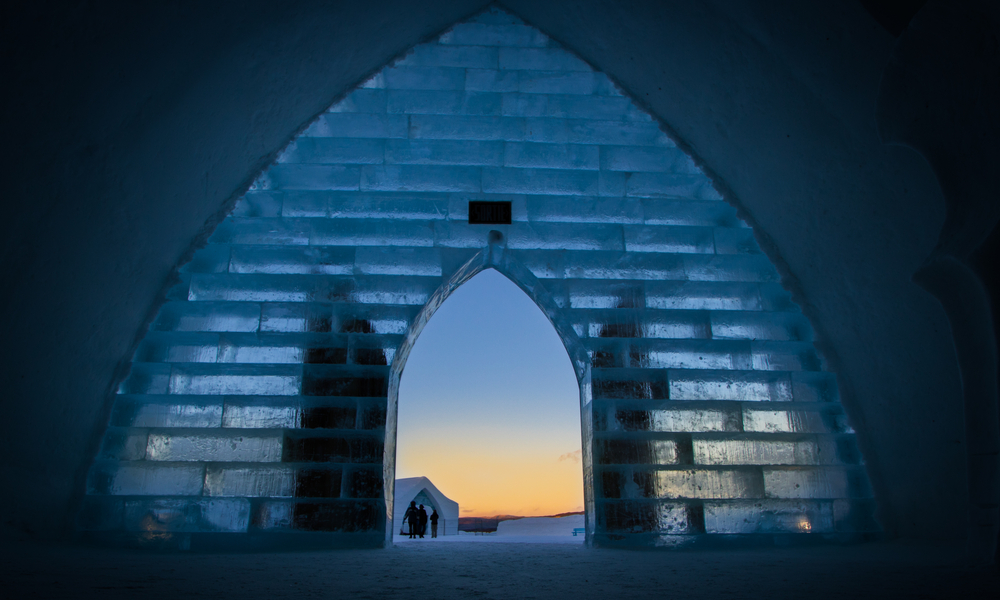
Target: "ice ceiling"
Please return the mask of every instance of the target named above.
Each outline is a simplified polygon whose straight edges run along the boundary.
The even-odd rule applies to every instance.
[[[422,327],[451,291],[483,269],[495,268],[520,286],[551,319],[574,363],[580,387],[588,542],[600,545],[682,545],[740,540],[851,539],[877,529],[872,496],[857,445],[840,405],[835,381],[814,350],[811,329],[748,229],[691,159],[608,79],[531,27],[495,8],[455,27],[379,72],[309,125],[260,176],[182,273],[134,356],[130,375],[121,384],[100,453],[91,469],[77,526],[95,538],[187,548],[224,543],[380,545],[389,537],[395,460],[396,394],[405,358]],[[468,224],[469,200],[510,201],[511,225]]]

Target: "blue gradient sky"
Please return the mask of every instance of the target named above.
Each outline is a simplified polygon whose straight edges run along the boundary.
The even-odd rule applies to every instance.
[[[579,458],[581,444],[578,387],[568,355],[552,325],[529,297],[504,276],[492,269],[481,273],[455,291],[435,314],[417,340],[403,372],[399,394],[397,465],[396,477],[428,476],[442,492],[459,503],[462,516],[503,514],[544,515],[583,509],[582,467]]]

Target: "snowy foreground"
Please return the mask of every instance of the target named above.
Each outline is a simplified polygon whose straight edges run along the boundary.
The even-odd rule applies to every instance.
[[[493,543],[455,536],[456,541],[423,540],[401,543],[387,549],[263,554],[158,554],[87,547],[20,546],[0,549],[0,589],[4,598],[86,598],[119,599],[237,598],[241,600],[289,598],[340,598],[401,599],[462,598],[505,599],[676,598],[685,600],[711,598],[765,598],[769,600],[837,598],[1000,598],[1000,578],[996,572],[970,571],[958,564],[960,549],[880,543],[846,547],[779,548],[732,551],[661,552],[588,549],[579,544]]]

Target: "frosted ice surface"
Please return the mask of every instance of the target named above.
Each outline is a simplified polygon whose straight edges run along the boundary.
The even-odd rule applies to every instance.
[[[196,404],[178,403],[176,397],[167,396],[146,399],[139,397],[120,396],[112,412],[111,424],[128,427],[220,427],[222,415],[222,404]]]
[[[763,440],[728,440],[694,439],[693,446],[695,463],[706,465],[749,464],[772,465],[801,465],[826,464],[835,461],[836,455],[835,447],[831,442]]]
[[[713,432],[738,431],[738,417],[731,410],[715,409],[662,409],[646,411],[622,409],[615,411],[614,415],[619,427],[626,430],[668,432]]]
[[[262,497],[294,497],[295,475],[295,469],[287,467],[212,467],[207,469],[205,481],[205,495],[212,496],[245,497],[251,498]]]
[[[847,473],[843,468],[808,468],[773,470],[765,468],[764,475],[764,481],[767,497],[772,498],[843,498],[850,497],[849,493]]]
[[[246,499],[218,499],[194,501],[158,499],[159,500],[130,500],[125,502],[125,526],[127,530],[146,532],[235,532],[246,531],[249,523],[250,505]]]
[[[676,400],[719,400],[764,402],[771,401],[792,401],[792,385],[787,375],[779,373],[772,374],[768,373],[722,371],[688,371],[679,370],[671,372],[670,385],[670,398]]]
[[[707,533],[737,533],[742,534],[765,533],[828,533],[834,531],[834,511],[831,503],[821,502],[804,502],[764,501],[748,505],[705,503],[705,527]]]
[[[185,465],[161,465],[138,461],[118,464],[96,464],[91,473],[88,492],[98,494],[133,495],[190,496],[201,495],[204,475],[204,466],[199,464]]]
[[[175,368],[170,380],[170,394],[206,395],[297,395],[301,386],[301,368],[293,366],[245,366],[229,365],[222,367],[195,369],[195,364],[184,368]]]
[[[240,433],[220,435],[207,433],[189,434],[155,433],[149,435],[146,457],[149,461],[206,461],[229,462],[275,462],[281,460],[282,444],[282,436]]]
[[[840,431],[839,427],[830,427],[819,412],[803,411],[762,410],[746,408],[743,414],[743,426],[745,431],[752,432],[779,433],[821,433],[829,430]]]
[[[760,498],[764,496],[764,483],[759,472],[748,470],[713,470],[693,469],[691,470],[664,470],[655,472],[658,497],[667,498],[729,499],[748,498]]]
[[[271,405],[258,405],[226,404],[224,410],[222,418],[222,426],[226,428],[243,429],[270,429],[293,428],[298,426],[300,415],[299,406],[273,406],[273,400]]]

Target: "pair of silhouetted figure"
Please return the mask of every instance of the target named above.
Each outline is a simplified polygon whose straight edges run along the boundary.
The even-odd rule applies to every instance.
[[[423,538],[426,531],[428,519],[431,523],[431,538],[437,538],[437,529],[438,515],[434,509],[429,518],[424,507],[421,503],[418,508],[416,502],[412,500],[404,516],[404,520],[408,523],[409,529],[409,538],[412,539],[416,537]]]

